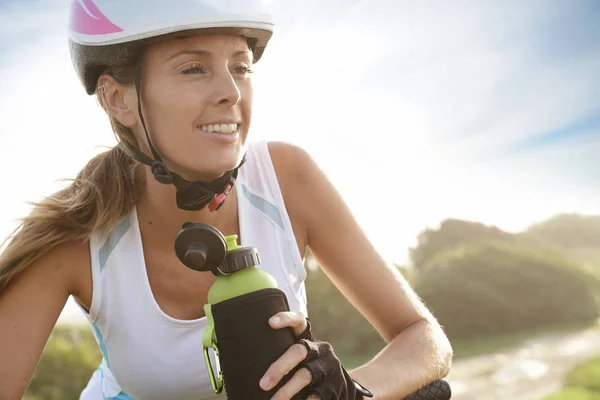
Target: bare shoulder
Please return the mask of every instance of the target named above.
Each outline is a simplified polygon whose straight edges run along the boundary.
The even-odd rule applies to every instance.
[[[86,242],[70,242],[55,246],[34,261],[30,262],[21,272],[11,279],[6,287],[0,294],[0,326],[5,318],[21,320],[24,326],[43,322],[47,327],[54,323],[64,306],[68,297],[72,295],[85,301],[91,298],[92,285],[91,280],[91,264],[88,257],[89,251]]]
[[[39,282],[39,284],[53,284],[56,288],[64,291],[69,295],[78,295],[82,288],[81,285],[87,277],[91,277],[91,267],[89,255],[89,245],[87,241],[79,241],[77,242],[68,242],[60,244],[49,250],[30,265],[26,267],[22,273],[15,280],[15,284],[22,280]]]
[[[59,275],[67,285],[66,289],[86,310],[90,309],[92,297],[92,277],[89,241],[66,242],[58,246],[50,252],[47,255],[39,264],[50,266],[45,268],[61,271]]]
[[[300,146],[285,142],[278,141],[268,142],[269,152],[282,190],[287,192],[294,191],[298,191],[304,188],[309,184],[310,174],[318,171],[318,167],[308,152]]]
[[[67,242],[57,248],[56,261],[64,265],[66,269],[66,272],[71,280],[70,284],[69,293],[75,297],[87,310],[91,304],[92,292],[92,277],[90,253],[89,241]]]
[[[69,294],[76,295],[81,291],[81,286],[82,280],[89,276],[91,280],[91,266],[89,246],[89,241],[75,241],[61,244],[57,246],[44,257],[41,263],[54,266],[54,269],[62,272],[63,279],[67,280]]]
[[[295,215],[302,220],[304,225],[308,228],[313,218],[320,218],[319,213],[327,211],[333,201],[340,196],[322,169],[308,151],[297,145],[284,142],[268,142],[269,149],[280,187],[288,208],[292,210]]]

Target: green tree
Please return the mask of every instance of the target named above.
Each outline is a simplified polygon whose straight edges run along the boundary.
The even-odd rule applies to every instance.
[[[600,248],[600,215],[592,216],[573,213],[562,213],[542,222],[530,226],[522,235],[536,240],[540,242],[547,243],[565,248],[590,247]]]
[[[522,238],[534,241],[558,248],[570,257],[585,264],[600,277],[600,215],[593,216],[577,214],[559,214],[547,220],[533,225],[519,235]]]
[[[514,235],[503,231],[496,227],[492,226],[487,226],[481,223],[454,219],[447,219],[441,222],[439,228],[435,229],[427,228],[418,235],[418,241],[416,246],[409,249],[410,260],[416,269],[421,269],[438,253],[460,244],[492,239],[506,241],[511,243],[516,240]]]
[[[94,337],[88,326],[56,325],[46,345],[26,394],[26,399],[31,400],[43,399],[48,400],[78,400],[82,390],[101,361],[101,355]]]
[[[331,343],[336,353],[345,365],[355,365],[358,360],[363,360],[374,355],[386,345],[378,333],[341,293],[324,272],[317,264],[312,255],[308,252],[305,259],[308,273],[306,281],[306,287],[308,303],[308,310],[313,332],[320,339]]]
[[[547,326],[594,321],[599,313],[596,297],[599,282],[560,254],[542,247],[510,244],[502,241],[488,241],[457,246],[433,258],[420,273],[415,283],[415,290],[438,319],[451,340],[461,340],[515,332]]]

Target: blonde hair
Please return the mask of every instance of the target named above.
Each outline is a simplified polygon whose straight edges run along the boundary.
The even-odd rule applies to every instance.
[[[134,168],[138,164],[118,145],[91,159],[68,186],[38,202],[31,203],[33,208],[29,215],[21,219],[17,227],[2,244],[7,246],[0,256],[0,294],[10,282],[29,265],[60,244],[70,242],[87,241],[94,232],[108,229],[130,212],[135,203],[135,193],[133,179]],[[133,84],[135,75],[133,64],[107,69],[105,73],[110,75],[120,84]],[[112,128],[118,140],[138,145],[132,130],[122,125],[114,118],[109,116]],[[102,108],[107,111],[102,95],[97,92],[97,99]]]

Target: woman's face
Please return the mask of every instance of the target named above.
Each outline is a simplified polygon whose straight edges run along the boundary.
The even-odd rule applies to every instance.
[[[145,122],[153,144],[169,168],[190,180],[211,180],[236,167],[241,160],[251,120],[252,104],[252,86],[250,76],[252,65],[252,54],[244,37],[230,35],[197,35],[152,44],[144,55],[141,88],[142,109]],[[140,144],[146,142],[143,127],[135,130]]]

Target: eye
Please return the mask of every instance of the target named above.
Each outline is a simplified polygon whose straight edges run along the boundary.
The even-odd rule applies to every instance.
[[[187,75],[194,74],[199,74],[206,73],[207,71],[202,65],[198,64],[193,64],[188,67],[182,71],[182,73]]]
[[[235,67],[234,67],[233,71],[237,74],[243,75],[247,75],[253,73],[254,71],[250,66],[250,65],[244,63]]]

